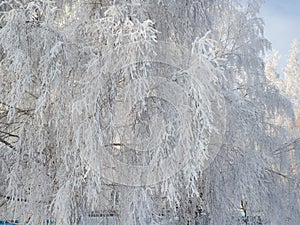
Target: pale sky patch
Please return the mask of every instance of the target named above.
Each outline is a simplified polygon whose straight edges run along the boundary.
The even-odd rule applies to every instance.
[[[291,43],[293,39],[298,39],[300,42],[300,0],[266,0],[266,3],[263,3],[260,16],[264,19],[265,23],[265,36],[272,44],[273,49],[278,51],[281,56],[280,65],[278,66],[283,67],[286,63],[287,57],[289,53]]]

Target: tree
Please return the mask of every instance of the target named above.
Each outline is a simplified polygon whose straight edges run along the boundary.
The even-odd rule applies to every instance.
[[[297,132],[297,128],[295,126],[295,122],[299,116],[299,106],[300,108],[299,97],[300,89],[298,88],[299,76],[299,71],[298,56],[299,54],[297,41],[294,40],[291,45],[292,47],[288,61],[286,67],[282,69],[283,73],[284,73],[284,77],[280,77],[276,71],[278,67],[279,56],[277,52],[273,52],[272,55],[268,55],[266,58],[266,62],[265,73],[268,79],[273,83],[280,93],[283,96],[289,100],[292,104],[293,110],[293,114],[294,112],[296,118],[294,118],[290,121],[280,122],[281,124],[285,124],[286,127],[297,136],[300,132]],[[284,118],[288,121],[290,116]],[[279,121],[276,123],[279,124]]]
[[[236,1],[183,1],[179,2],[163,0],[153,1],[98,1],[51,2],[35,0],[11,3],[1,18],[0,40],[2,52],[0,68],[1,118],[1,194],[7,201],[2,210],[13,213],[9,217],[33,224],[40,224],[47,219],[57,224],[80,224],[94,216],[105,218],[107,224],[195,224],[197,219],[215,224],[253,223],[258,216],[266,223],[282,224],[293,213],[294,217],[289,218],[292,224],[298,224],[299,207],[296,198],[291,212],[284,211],[285,217],[278,213],[286,203],[279,200],[281,184],[278,180],[279,172],[271,166],[277,161],[273,153],[281,141],[288,139],[288,134],[274,125],[271,132],[266,117],[278,110],[284,110],[287,102],[277,94],[264,76],[264,65],[261,55],[269,44],[263,36],[262,22],[257,16],[259,1],[248,1],[246,8]],[[239,209],[245,213],[242,218],[234,214]],[[287,197],[296,197],[285,192]],[[278,204],[274,211],[274,201]]]
[[[298,44],[297,40],[294,40],[291,44],[290,56],[289,56],[287,64],[285,68],[283,68],[283,72],[285,76],[286,82],[285,92],[288,98],[292,101],[296,116],[299,116],[300,100],[300,89],[298,83],[299,85],[300,79],[300,74],[299,55]]]
[[[278,72],[277,73],[278,65],[278,64],[280,57],[277,51],[273,50],[274,51],[270,54],[266,56],[265,61],[266,61],[265,68],[265,73],[267,78],[280,90],[284,89],[283,88],[283,81]]]
[[[280,77],[276,72],[278,65],[278,53],[273,53],[273,56],[267,56],[265,71],[266,75],[275,86],[277,90],[283,97],[290,101],[291,107],[287,107],[292,115],[288,116],[289,113],[277,112],[274,118],[270,122],[276,125],[283,127],[286,131],[290,133],[289,138],[284,145],[277,148],[274,152],[278,159],[278,162],[274,165],[280,173],[282,180],[279,180],[282,192],[286,194],[288,192],[292,199],[297,192],[299,181],[298,167],[300,158],[299,155],[300,150],[299,147],[299,129],[295,125],[295,116],[298,117],[297,112],[300,91],[298,87],[299,69],[298,61],[297,56],[298,58],[297,42],[293,40],[291,53],[287,65],[283,70],[285,77]],[[288,201],[282,203],[287,205],[289,205]]]

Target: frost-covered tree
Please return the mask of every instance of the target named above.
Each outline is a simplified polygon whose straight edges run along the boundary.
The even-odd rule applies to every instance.
[[[296,116],[300,116],[300,111],[299,113],[300,107],[300,86],[299,88],[300,80],[300,74],[299,53],[298,44],[297,40],[294,40],[291,45],[290,55],[289,56],[286,67],[284,68],[283,69],[283,74],[284,72],[286,82],[285,83],[285,92],[288,98],[292,101],[295,111]]]
[[[277,70],[278,70],[278,65],[280,58],[279,54],[277,51],[273,50],[271,54],[266,55],[265,60],[265,72],[267,79],[269,79],[280,91],[283,90],[284,87],[283,80]]]
[[[282,142],[288,141],[289,135],[284,129],[268,122],[270,117],[281,111],[288,112],[288,104],[269,83],[264,74],[264,64],[261,57],[269,44],[263,36],[263,21],[257,17],[260,1],[250,0],[246,6],[236,1],[225,0],[173,1],[166,0],[96,1],[16,1],[2,2],[0,38],[1,59],[0,70],[0,105],[1,125],[0,129],[1,215],[32,224],[41,224],[48,218],[55,224],[91,224],[93,219],[102,224],[246,224],[299,224],[299,198],[296,187],[290,194],[284,186],[290,179],[282,179],[276,152]]]
[[[285,77],[280,77],[277,72],[278,66],[278,53],[276,52],[266,57],[265,74],[283,97],[290,101],[291,107],[287,107],[289,111],[296,115],[289,116],[285,113],[278,111],[270,122],[285,129],[289,134],[285,144],[274,150],[274,155],[278,158],[277,163],[273,165],[281,173],[277,173],[282,177],[278,181],[280,184],[280,189],[285,197],[288,192],[290,201],[283,202],[288,208],[289,202],[293,202],[293,195],[297,195],[299,184],[299,173],[298,171],[300,159],[300,149],[299,128],[295,124],[295,116],[298,117],[297,112],[297,105],[299,100],[299,96],[300,91],[298,87],[299,80],[298,79],[299,75],[298,55],[297,42],[293,40],[291,53],[287,65],[283,70]]]
[[[300,79],[299,64],[298,60],[299,56],[298,44],[296,40],[294,40],[291,45],[291,49],[289,58],[286,66],[282,69],[284,77],[280,77],[278,73],[277,74],[279,56],[277,52],[274,52],[266,57],[265,73],[267,77],[271,82],[277,88],[281,95],[288,99],[292,103],[293,111],[295,115],[296,119],[299,118],[300,96],[299,97],[300,90],[299,85]],[[285,122],[285,126],[289,129],[295,128],[295,117],[291,120],[293,121]],[[292,133],[299,133],[295,129]],[[286,117],[287,120],[290,120],[289,117]],[[277,123],[281,123],[278,120]]]
[[[265,60],[265,73],[266,77],[274,87],[272,91],[277,93],[277,98],[286,98],[286,104],[290,104],[290,106],[286,106],[286,111],[281,111],[275,112],[274,116],[270,116],[269,122],[275,124],[276,126],[280,126],[285,127],[282,129],[287,129],[289,130],[293,125],[294,117],[292,114],[291,108],[292,106],[288,97],[285,91],[286,89],[286,82],[284,78],[279,75],[278,70],[278,64],[280,57],[278,53],[278,52],[273,50],[271,53],[266,55]],[[288,110],[290,110],[291,111],[289,113]]]

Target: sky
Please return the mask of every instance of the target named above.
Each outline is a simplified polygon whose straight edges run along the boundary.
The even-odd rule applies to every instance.
[[[280,65],[278,66],[283,67],[286,63],[287,57],[289,53],[291,41],[296,38],[300,43],[300,0],[265,0],[265,2],[262,6],[260,16],[264,19],[265,23],[265,36],[272,44],[273,49],[277,50],[281,56]]]

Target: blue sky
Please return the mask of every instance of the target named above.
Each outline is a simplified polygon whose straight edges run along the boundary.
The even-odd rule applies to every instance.
[[[300,0],[265,0],[265,2],[262,6],[260,16],[264,19],[265,23],[265,36],[268,40],[272,42],[272,47],[279,52],[280,55],[282,55],[280,63],[281,67],[285,65],[289,51],[291,42],[294,39],[298,39],[300,42]]]

